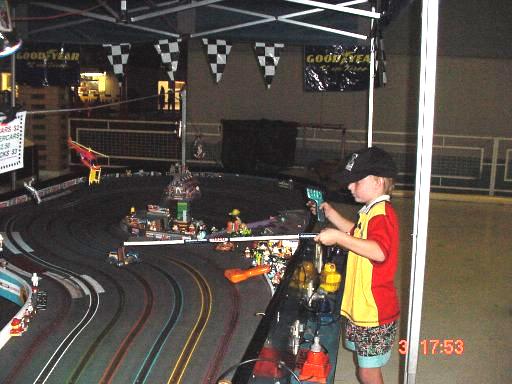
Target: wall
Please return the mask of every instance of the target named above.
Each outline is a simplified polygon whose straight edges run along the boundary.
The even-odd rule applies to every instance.
[[[302,66],[302,47],[288,45],[282,54],[271,88],[267,90],[250,44],[234,44],[221,82],[216,85],[206,60],[204,48],[195,42],[190,43],[188,75],[188,109],[190,122],[218,122],[222,119],[272,119],[296,121],[303,124],[342,124],[348,129],[365,129],[367,112],[367,92],[313,93],[303,91]],[[510,136],[509,123],[512,118],[509,102],[512,98],[512,59],[450,57],[440,56],[438,60],[436,97],[436,133]],[[375,115],[374,126],[376,130],[415,132],[417,125],[417,108],[419,57],[400,55],[387,55],[388,86],[375,90]]]
[[[32,114],[27,116],[25,130],[25,136],[33,141],[37,148],[38,162],[40,170],[59,171],[67,168],[68,153],[67,140],[67,113],[52,114]],[[26,85],[21,85],[19,88],[19,96],[17,101],[26,111],[49,110],[54,110],[62,107],[68,104],[68,96],[66,89],[58,86],[38,87],[33,87]]]
[[[512,31],[508,17],[512,11],[512,1],[491,0],[482,9],[482,2],[470,0],[464,2],[441,2],[439,20],[439,51],[437,75],[435,129],[437,133],[510,136],[509,122],[512,113],[508,103],[512,98],[512,46],[509,41]],[[192,40],[189,47],[188,70],[188,105],[189,119],[193,122],[218,122],[222,119],[278,119],[295,121],[305,124],[342,124],[348,129],[366,129],[367,92],[335,93],[307,93],[303,91],[302,66],[302,46],[286,46],[282,54],[271,89],[266,89],[251,45],[247,43],[234,43],[220,84],[215,84],[208,65],[204,48],[199,40]],[[385,32],[387,60],[388,86],[375,91],[375,130],[415,132],[417,125],[417,110],[420,34],[421,26],[420,13],[421,1],[416,0],[398,16]]]
[[[276,119],[321,124],[327,123],[338,124],[342,123],[358,127],[365,126],[366,92],[345,94],[329,93],[307,93],[303,91],[302,64],[302,56],[303,48],[299,46],[286,46],[281,56],[271,88],[267,90],[252,47],[248,44],[234,44],[231,53],[228,57],[225,71],[222,79],[217,85],[213,80],[203,47],[196,40],[190,43],[188,66],[188,111],[193,122],[217,122],[221,119]],[[362,114],[351,114],[352,110],[362,110]]]

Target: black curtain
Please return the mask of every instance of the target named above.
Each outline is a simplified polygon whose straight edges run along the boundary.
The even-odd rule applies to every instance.
[[[274,171],[294,165],[297,131],[298,124],[294,122],[263,120],[222,120],[223,131],[222,150],[222,162],[226,171],[237,173],[251,173],[261,171]]]

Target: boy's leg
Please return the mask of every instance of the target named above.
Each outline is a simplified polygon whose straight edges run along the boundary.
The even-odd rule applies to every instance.
[[[391,355],[391,351],[396,333],[396,322],[380,326],[368,328],[357,326],[347,319],[345,325],[345,346],[356,353],[357,367],[358,365],[357,374],[359,379],[362,384],[383,384],[383,379],[381,369],[388,361]]]
[[[358,367],[358,377],[361,383],[364,384],[384,384],[381,368],[366,368]]]

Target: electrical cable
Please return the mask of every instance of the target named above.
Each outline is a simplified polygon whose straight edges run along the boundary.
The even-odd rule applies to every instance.
[[[96,5],[83,10],[80,10],[76,12],[65,12],[53,15],[47,16],[22,17],[17,17],[12,20],[14,21],[28,21],[49,20],[54,20],[60,18],[77,15],[81,15],[85,13],[101,7],[103,6],[101,5]]]
[[[29,115],[43,114],[62,113],[72,112],[79,111],[85,111],[109,107],[111,106],[124,104],[158,97],[158,94],[155,95],[147,96],[116,102],[111,103],[92,106],[77,108],[58,109],[54,110],[47,110],[27,111],[26,114]]]
[[[269,362],[273,362],[277,364],[279,368],[285,368],[294,378],[297,382],[298,384],[302,384],[298,377],[292,369],[291,369],[282,361],[272,359],[256,358],[252,358],[254,359],[249,359],[236,364],[230,367],[221,374],[215,381],[215,383],[216,383],[223,379],[227,374],[243,365],[254,362],[261,361]]]

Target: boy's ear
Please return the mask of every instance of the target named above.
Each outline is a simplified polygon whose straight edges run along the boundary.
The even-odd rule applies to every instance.
[[[385,185],[385,178],[380,176],[375,176],[376,182],[379,187],[384,187]]]

